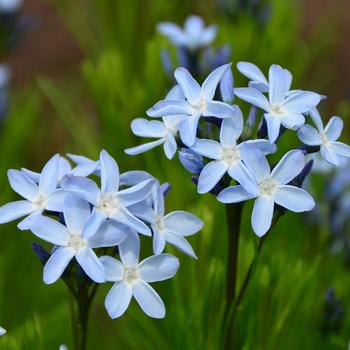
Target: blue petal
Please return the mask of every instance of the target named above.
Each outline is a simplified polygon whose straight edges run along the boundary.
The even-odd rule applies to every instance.
[[[36,210],[35,209],[32,203],[26,200],[21,200],[17,201],[11,202],[0,207],[0,224],[7,223],[34,212]]]
[[[330,141],[336,141],[340,136],[343,129],[343,121],[340,117],[334,116],[329,121],[324,131],[327,137]]]
[[[55,282],[59,279],[71,260],[75,256],[75,251],[69,248],[60,247],[56,249],[47,262],[44,267],[44,271],[43,275],[44,283],[51,284]]]
[[[105,272],[104,268],[102,264],[94,252],[91,248],[86,248],[79,250],[76,254],[76,258],[79,264],[87,275],[94,281],[98,283],[102,283],[105,282]]]
[[[103,266],[105,271],[105,277],[106,281],[114,282],[122,280],[123,276],[124,270],[123,264],[118,260],[110,256],[101,256],[99,259]]]
[[[151,317],[160,319],[165,317],[165,307],[163,302],[159,296],[151,286],[141,280],[132,285],[132,293],[138,303],[142,309],[147,315]]]
[[[119,169],[117,164],[115,160],[103,149],[100,154],[101,179],[101,193],[111,193],[117,191],[119,187]]]
[[[177,233],[172,231],[167,230],[162,234],[164,234],[166,241],[173,245],[182,252],[186,254],[195,259],[197,259],[197,258],[191,246],[187,240],[181,235]]]
[[[318,131],[313,127],[309,125],[304,125],[298,130],[297,135],[300,140],[306,145],[314,146],[319,145],[321,145],[322,142]]]
[[[175,70],[174,76],[177,82],[181,88],[187,100],[192,104],[198,101],[200,97],[200,94],[201,90],[200,86],[195,80],[186,68],[180,67]]]
[[[39,191],[44,194],[48,194],[57,188],[59,169],[59,156],[60,155],[56,154],[47,162],[42,171],[40,176],[39,183]]]
[[[294,212],[302,212],[309,211],[313,209],[315,205],[315,203],[311,195],[302,189],[292,186],[286,185],[284,186],[280,186],[274,196],[274,201],[281,206],[285,208]]]
[[[161,254],[152,256],[142,261],[139,265],[138,270],[139,268],[140,277],[146,282],[154,282],[166,280],[172,278],[176,273],[179,267],[179,261],[176,257],[169,254]]]
[[[105,307],[110,317],[113,319],[117,318],[124,314],[130,303],[132,296],[132,290],[130,285],[126,283],[122,282],[116,282],[107,295],[105,301]]]
[[[257,236],[261,237],[267,233],[271,226],[273,216],[274,208],[274,202],[271,198],[265,197],[258,197],[255,201],[252,214],[251,221],[253,229]]]
[[[235,88],[234,91],[235,95],[239,97],[239,98],[256,106],[266,111],[269,111],[269,103],[266,97],[259,91],[253,88]]]
[[[300,150],[292,150],[285,154],[272,171],[271,176],[274,180],[280,184],[287,184],[293,179],[301,172],[305,165],[305,157],[304,153]]]
[[[191,112],[191,107],[189,103],[185,100],[162,100],[157,103],[151,108],[147,111],[147,115],[151,117],[162,117],[172,115],[189,115]]]
[[[166,129],[163,122],[156,120],[149,120],[142,118],[136,118],[138,119],[134,119],[131,123],[131,128],[133,133],[138,136],[143,137],[154,137],[156,138],[165,136],[166,132]]]
[[[269,73],[269,96],[270,104],[279,104],[283,101],[288,90],[289,90],[288,83],[286,80],[286,76],[283,68],[278,65],[275,65],[275,64],[270,66]]]
[[[220,161],[213,161],[209,163],[202,169],[198,181],[198,193],[202,194],[208,192],[213,189],[216,185],[221,179],[228,169],[228,164],[227,166],[226,162]]]
[[[26,199],[30,201],[33,201],[38,194],[38,186],[29,178],[23,173],[21,171],[15,170],[8,170],[7,175],[8,175],[8,179],[13,190],[20,195]]]
[[[132,232],[130,232],[126,238],[119,246],[119,251],[120,257],[124,265],[128,267],[132,267],[137,265],[139,261],[140,247],[140,241],[139,237],[136,233]]]
[[[195,234],[203,228],[203,221],[196,216],[188,212],[184,211],[173,211],[164,216],[164,223],[165,227],[169,230],[180,234],[183,236],[187,236]]]
[[[255,197],[246,191],[241,185],[236,185],[238,186],[231,186],[221,191],[217,197],[218,200],[223,203],[237,203],[251,199]]]

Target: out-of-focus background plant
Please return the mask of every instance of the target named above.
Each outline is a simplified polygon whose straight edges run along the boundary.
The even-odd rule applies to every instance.
[[[291,70],[298,87],[327,95],[322,115],[342,115],[346,126],[345,139],[349,137],[350,95],[349,77],[350,46],[346,40],[350,31],[346,18],[350,6],[345,0],[335,4],[331,1],[296,1],[263,0],[236,1],[217,0],[185,1],[27,0],[8,7],[9,1],[0,1],[0,60],[7,65],[0,68],[0,176],[1,204],[14,199],[6,180],[6,169],[23,166],[38,170],[52,153],[78,153],[96,159],[101,148],[106,148],[117,160],[122,169],[146,169],[161,180],[171,182],[174,190],[169,193],[168,203],[169,211],[181,207],[194,213],[205,220],[205,229],[191,240],[199,259],[197,264],[184,256],[181,263],[181,273],[165,286],[158,287],[167,306],[167,317],[163,320],[148,319],[134,304],[124,317],[111,322],[102,306],[107,287],[101,286],[91,317],[89,339],[90,349],[218,349],[222,317],[227,243],[222,205],[206,196],[197,197],[193,184],[182,167],[168,161],[160,149],[135,157],[127,157],[122,150],[140,142],[130,131],[130,121],[141,115],[173,85],[171,70],[181,63],[181,56],[169,41],[155,31],[158,22],[171,21],[181,25],[189,14],[201,15],[207,24],[217,24],[218,32],[211,50],[202,54],[209,70],[221,48],[229,61],[252,61],[265,70],[275,62]],[[319,163],[308,185],[321,205],[312,213],[302,217],[289,212],[270,233],[251,283],[237,315],[237,337],[241,349],[346,349],[350,336],[350,276],[349,272],[350,240],[350,173],[347,164],[332,172]],[[42,267],[31,248],[32,236],[17,231],[15,224],[1,226],[0,269],[0,322],[9,332],[0,339],[0,349],[57,349],[62,342],[70,346],[69,317],[64,284],[45,286],[42,282]],[[254,254],[256,241],[250,226],[249,206],[245,209],[241,239],[240,266],[248,266]],[[235,86],[243,86],[247,82],[234,68]],[[291,136],[283,139],[285,145],[297,145],[297,139]],[[246,269],[238,272],[240,284]]]

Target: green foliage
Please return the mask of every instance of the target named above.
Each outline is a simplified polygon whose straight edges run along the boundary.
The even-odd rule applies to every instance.
[[[167,199],[167,210],[181,209],[191,211],[205,220],[205,229],[190,239],[198,256],[198,261],[194,261],[174,250],[168,250],[181,257],[181,267],[175,279],[155,286],[167,305],[167,317],[163,320],[153,320],[144,315],[135,303],[121,319],[111,321],[103,308],[103,301],[110,285],[100,287],[92,313],[89,336],[90,349],[121,349],[154,350],[160,349],[217,350],[222,342],[225,274],[227,239],[223,206],[209,195],[198,196],[189,176],[176,159],[168,162],[160,148],[134,158],[125,156],[123,150],[141,141],[131,134],[129,124],[133,118],[144,115],[147,108],[164,96],[171,84],[161,69],[160,50],[170,45],[155,32],[155,24],[161,20],[183,21],[192,11],[199,12],[206,20],[219,25],[218,45],[229,43],[233,48],[232,61],[249,60],[266,69],[272,63],[284,64],[294,73],[294,85],[327,93],[326,80],[309,79],[308,71],[321,52],[331,53],[334,26],[328,25],[315,32],[309,40],[302,39],[300,25],[303,10],[300,4],[293,1],[271,0],[271,18],[263,25],[244,12],[233,21],[214,6],[216,1],[158,1],[61,0],[52,1],[86,54],[77,76],[56,81],[43,77],[34,82],[30,91],[15,95],[10,115],[1,134],[0,145],[2,152],[1,173],[1,204],[14,199],[6,182],[6,169],[26,166],[36,169],[54,152],[80,153],[96,158],[102,146],[116,156],[122,171],[129,169],[146,169],[163,181],[169,181],[173,188]],[[303,221],[300,215],[287,213],[269,234],[243,302],[238,311],[236,323],[239,349],[250,350],[304,349],[345,350],[349,338],[350,318],[347,312],[342,329],[336,334],[322,334],[320,329],[324,295],[329,286],[334,288],[346,307],[349,303],[350,282],[346,268],[339,257],[331,256],[327,251],[326,227],[319,230]],[[61,281],[50,287],[44,285],[41,279],[42,267],[29,247],[33,237],[27,232],[19,232],[13,224],[1,225],[0,268],[0,323],[10,331],[0,339],[0,348],[7,350],[25,349],[32,350],[57,349],[61,343],[70,344],[69,319],[65,288]],[[239,286],[255,253],[257,240],[250,227],[250,203],[245,207],[240,250]],[[288,134],[281,148],[296,144],[296,140]],[[237,87],[247,82],[235,72]],[[348,112],[348,103],[343,103],[340,108]],[[150,252],[151,246],[149,240],[145,243]]]

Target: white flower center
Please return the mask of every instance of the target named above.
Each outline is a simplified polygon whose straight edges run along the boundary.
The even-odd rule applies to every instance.
[[[32,203],[33,203],[36,209],[45,209],[45,208],[47,204],[47,196],[42,194],[38,194],[36,198],[34,199]]]
[[[258,184],[259,191],[259,195],[269,197],[273,195],[276,192],[277,188],[277,184],[274,180],[270,178],[267,178],[263,180]]]
[[[123,280],[127,283],[129,284],[133,284],[139,277],[139,273],[137,269],[137,267],[126,267],[124,270],[123,276]]]
[[[77,251],[87,246],[87,240],[86,240],[79,234],[71,234],[69,238],[68,244],[68,248],[69,247]]]
[[[165,227],[163,217],[160,217],[160,216],[156,218],[155,225],[158,231],[160,232],[164,231]]]
[[[199,100],[192,104],[192,106],[195,110],[200,112],[202,113],[206,110],[207,102],[205,98],[204,97],[200,97]]]
[[[271,104],[270,107],[270,113],[272,116],[279,117],[283,116],[285,113],[283,106],[278,104]]]
[[[232,165],[240,161],[241,159],[240,150],[236,147],[232,148],[224,148],[222,151],[222,159],[229,164]]]
[[[118,210],[120,206],[120,204],[117,197],[111,194],[107,194],[101,196],[97,204],[97,209],[109,217],[110,216]]]
[[[320,136],[322,143],[325,147],[329,147],[331,146],[331,142],[328,139],[325,133],[324,132],[320,132]]]

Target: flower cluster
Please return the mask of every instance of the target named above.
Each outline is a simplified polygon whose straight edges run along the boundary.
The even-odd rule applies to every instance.
[[[237,69],[250,80],[248,87],[234,88],[231,67],[229,63],[212,71],[201,86],[185,68],[176,68],[174,75],[177,84],[165,99],[157,103],[147,111],[149,117],[162,118],[162,121],[155,120],[137,119],[132,122],[132,130],[136,135],[154,137],[159,139],[150,143],[126,150],[127,154],[137,154],[162,144],[169,159],[173,158],[179,148],[179,158],[184,167],[196,176],[192,179],[197,185],[198,193],[214,193],[219,201],[227,204],[241,202],[251,199],[255,199],[251,220],[254,232],[259,236],[263,236],[270,229],[274,213],[278,210],[283,213],[285,209],[295,212],[311,211],[315,205],[313,198],[301,186],[312,165],[306,161],[306,154],[317,152],[324,160],[333,165],[339,165],[340,158],[350,158],[350,146],[337,141],[343,128],[342,119],[334,116],[324,128],[316,107],[323,97],[315,92],[299,90],[291,90],[292,74],[287,70],[275,64],[270,67],[267,79],[256,65],[246,62],[238,62]],[[294,149],[284,154],[276,165],[270,164],[268,158],[278,150],[277,144],[288,128],[296,133],[303,144],[298,149]],[[232,103],[233,95],[250,104],[251,112],[245,121],[239,105]],[[305,123],[313,121],[317,129]],[[262,119],[258,118],[258,111],[262,111]],[[169,147],[170,134],[171,136],[171,153]]]
[[[165,213],[164,198],[169,188],[168,184],[160,185],[159,181],[146,172],[140,171],[131,171],[120,174],[117,163],[106,151],[102,151],[99,160],[93,161],[82,156],[68,155],[77,165],[73,168],[67,159],[57,154],[48,161],[40,174],[26,169],[7,171],[10,185],[23,199],[3,205],[0,209],[0,223],[6,223],[24,217],[18,224],[19,229],[28,230],[41,239],[54,245],[50,254],[38,245],[33,246],[41,259],[45,263],[43,277],[45,283],[50,284],[77,271],[89,281],[100,283],[111,281],[114,285],[107,296],[105,302],[106,309],[112,318],[120,317],[127,308],[133,295],[147,315],[157,318],[165,317],[165,308],[163,302],[149,283],[168,279],[174,276],[179,266],[179,261],[175,256],[164,253],[166,241],[190,256],[195,258],[195,253],[185,237],[197,233],[202,227],[202,221],[192,214],[184,211]],[[153,249],[154,255],[139,262],[140,248],[139,234],[153,237]],[[100,177],[100,187],[88,176]],[[118,251],[120,260],[115,259]]]

